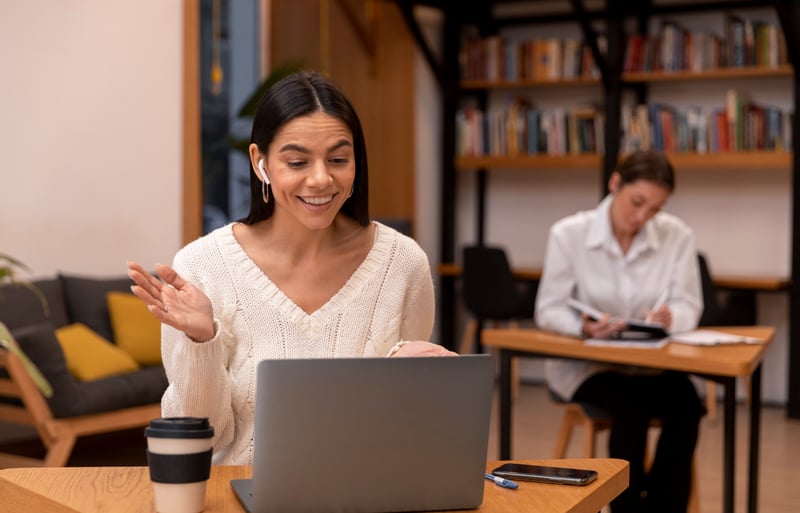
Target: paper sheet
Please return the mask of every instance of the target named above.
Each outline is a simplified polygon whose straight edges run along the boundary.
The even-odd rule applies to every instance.
[[[586,339],[584,344],[593,346],[616,347],[641,348],[646,349],[658,349],[664,347],[669,342],[670,338],[665,338],[661,339],[642,339],[638,340],[634,339]]]
[[[671,337],[671,341],[685,344],[706,346],[707,345],[734,344],[741,343],[756,344],[762,342],[757,338],[742,336],[713,330],[699,329],[692,331],[676,334]]]

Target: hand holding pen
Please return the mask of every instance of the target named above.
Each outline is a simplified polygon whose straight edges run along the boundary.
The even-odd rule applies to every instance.
[[[664,290],[658,298],[655,304],[647,314],[645,320],[652,323],[659,323],[668,329],[671,323],[671,311],[666,303],[669,295],[668,290]]]

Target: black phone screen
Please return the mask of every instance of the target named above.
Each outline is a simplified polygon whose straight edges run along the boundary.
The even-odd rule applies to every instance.
[[[592,470],[563,467],[545,466],[524,464],[506,463],[495,469],[491,472],[495,475],[507,478],[528,481],[547,482],[565,484],[582,485],[587,484],[597,478],[597,472]]]

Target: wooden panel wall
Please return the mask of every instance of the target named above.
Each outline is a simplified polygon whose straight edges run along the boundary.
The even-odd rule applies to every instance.
[[[357,110],[365,132],[369,162],[370,210],[372,217],[405,218],[415,225],[414,212],[414,42],[405,25],[398,9],[393,3],[375,0],[272,0],[270,47],[272,66],[299,60],[308,68],[326,72],[341,85]],[[359,35],[359,26],[372,42],[366,44]]]
[[[183,53],[183,139],[182,210],[183,214],[182,231],[182,241],[184,245],[202,235],[202,204],[200,114],[200,94],[199,31],[200,17],[199,0],[184,0]]]

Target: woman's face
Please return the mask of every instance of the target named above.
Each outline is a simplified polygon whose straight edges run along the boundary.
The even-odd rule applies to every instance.
[[[355,176],[355,163],[353,137],[348,127],[341,120],[321,112],[317,112],[310,115],[295,118],[280,129],[270,144],[266,161],[266,172],[270,179],[276,215],[289,215],[310,229],[320,229],[329,226],[340,209],[352,192]]]
[[[616,185],[612,177],[611,190],[616,193],[611,205],[610,214],[613,231],[616,235],[633,236],[641,229],[643,225],[658,213],[666,203],[671,193],[670,189],[661,184],[652,181],[640,179],[623,185],[617,180]]]

